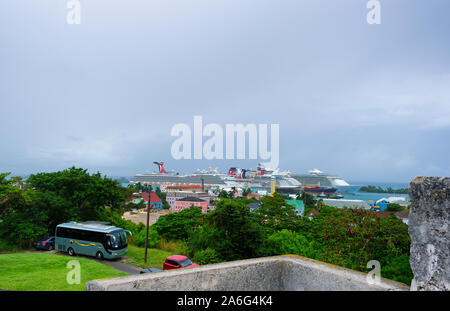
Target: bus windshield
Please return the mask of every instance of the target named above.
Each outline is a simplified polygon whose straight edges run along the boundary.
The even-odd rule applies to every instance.
[[[127,247],[128,243],[127,244],[127,239],[125,231],[121,230],[123,231],[119,231],[115,232],[109,234],[109,238],[108,245],[111,249],[121,249]]]

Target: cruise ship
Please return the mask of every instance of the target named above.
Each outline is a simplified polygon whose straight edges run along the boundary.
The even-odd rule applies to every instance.
[[[166,186],[177,184],[181,185],[202,184],[202,183],[210,188],[212,187],[216,188],[219,187],[223,187],[225,184],[222,178],[225,174],[206,172],[205,171],[190,175],[181,175],[175,172],[167,172],[164,167],[164,162],[152,162],[158,166],[159,170],[158,172],[139,174],[134,176],[130,183],[133,184],[139,183],[148,184],[159,186],[163,188]]]
[[[308,172],[308,174],[294,174],[291,176],[300,182],[307,187],[333,187],[331,188],[351,186],[350,184],[340,177],[334,175],[330,175],[323,172],[317,169],[313,169]]]
[[[221,173],[217,170],[199,170],[195,173],[190,175],[182,175],[172,172],[168,173],[164,167],[164,162],[153,162],[158,165],[159,171],[151,173],[135,175],[130,183],[145,183],[159,186],[162,188],[175,184],[180,185],[198,185],[202,184],[205,188],[214,189],[218,188],[227,190],[234,187],[243,189],[248,188],[254,192],[263,191],[269,191],[271,187],[272,182],[275,182],[277,191],[293,194],[301,191],[301,183],[297,180],[291,177],[289,171],[270,170],[265,168],[263,164],[259,164],[256,170],[241,169],[235,168],[230,168],[227,174]]]
[[[301,186],[302,186],[301,182],[291,177],[290,171],[281,171],[277,169],[273,170],[265,168],[263,164],[259,163],[256,169],[257,170],[239,169],[232,167],[228,172],[227,176],[222,178],[227,185],[232,187],[249,188],[254,192],[261,191],[268,191],[271,187],[271,185],[274,181],[275,185],[276,191],[289,194],[296,194],[302,190]]]
[[[230,168],[227,173],[220,173],[218,169],[212,170],[199,170],[195,173],[190,175],[180,175],[174,172],[167,172],[164,167],[164,162],[154,162],[159,168],[158,172],[146,174],[136,174],[130,183],[147,183],[158,186],[162,188],[173,185],[201,185],[207,189],[222,189],[229,190],[233,188],[249,189],[253,192],[265,191],[269,193],[272,183],[275,182],[275,188],[277,192],[288,194],[295,194],[299,192],[304,191],[314,194],[328,195],[337,193],[339,187],[350,186],[344,179],[333,175],[326,174],[316,169],[311,170],[308,174],[292,174],[288,171],[273,170],[266,168],[261,162],[255,170],[247,169],[241,169],[234,167]]]

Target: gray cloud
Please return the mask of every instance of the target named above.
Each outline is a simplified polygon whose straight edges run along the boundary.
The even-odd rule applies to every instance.
[[[450,6],[446,0],[429,2],[402,0],[382,3],[382,25],[367,25],[365,1],[308,1],[286,0],[239,1],[235,0],[108,1],[104,0],[82,2],[82,25],[66,25],[64,1],[18,1],[0,4],[0,133],[0,171],[12,171],[18,174],[60,169],[75,165],[115,175],[129,175],[151,169],[153,160],[165,160],[169,167],[186,173],[200,167],[217,166],[223,169],[230,165],[254,167],[257,161],[174,161],[170,155],[170,128],[177,123],[192,123],[193,115],[202,115],[205,123],[280,123],[280,167],[302,173],[314,167],[340,175],[350,180],[407,181],[416,175],[450,175],[448,156],[450,131],[450,43],[447,39],[450,22],[446,15]]]

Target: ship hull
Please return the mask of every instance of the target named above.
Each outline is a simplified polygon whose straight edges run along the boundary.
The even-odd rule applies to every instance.
[[[335,193],[337,192],[337,188],[331,187],[303,187],[303,189],[302,190],[309,193],[317,193],[322,194],[320,193],[329,194]]]

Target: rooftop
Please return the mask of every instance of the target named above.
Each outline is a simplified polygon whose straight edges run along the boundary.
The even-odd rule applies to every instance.
[[[150,195],[150,202],[153,203],[158,202],[162,202],[161,200],[155,193],[151,192]],[[149,200],[149,194],[147,193],[142,193],[138,195],[145,200],[147,203]]]
[[[179,201],[190,202],[206,202],[206,201],[196,197],[194,197],[188,196],[190,197],[186,197],[179,200]]]
[[[292,206],[297,210],[299,209],[303,209],[304,208],[304,204],[302,200],[285,200],[287,204],[291,205]]]

